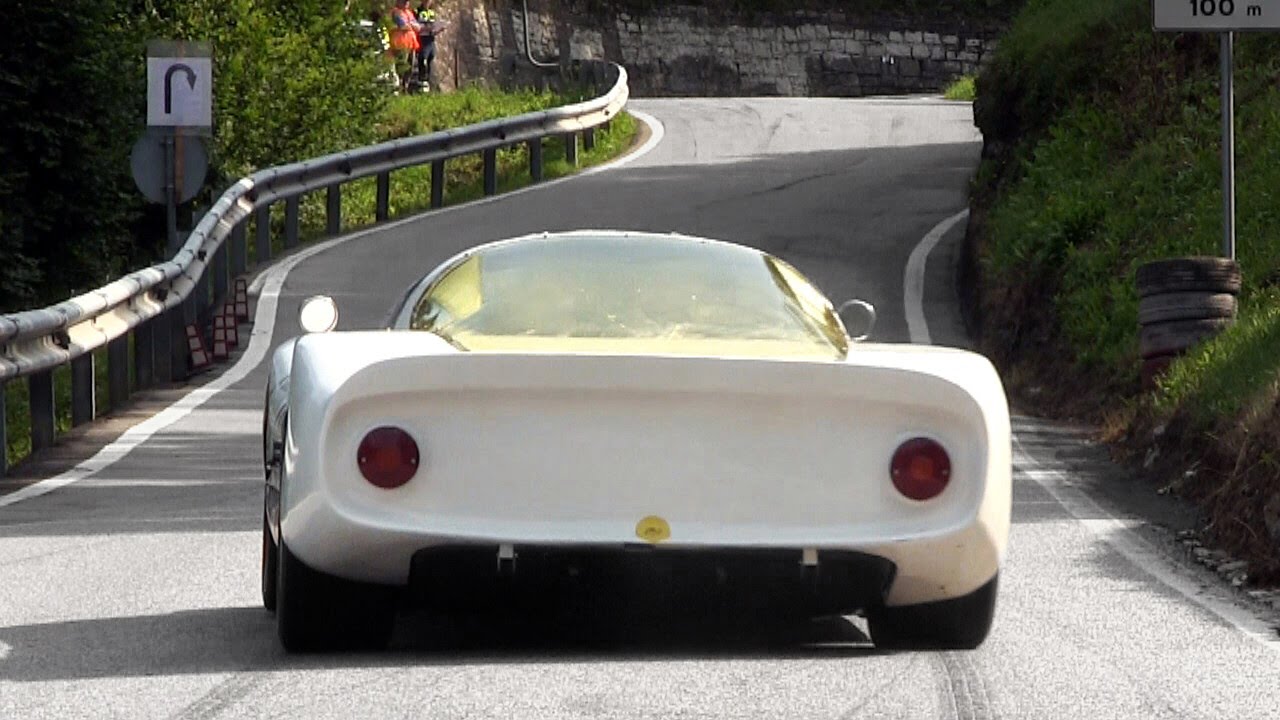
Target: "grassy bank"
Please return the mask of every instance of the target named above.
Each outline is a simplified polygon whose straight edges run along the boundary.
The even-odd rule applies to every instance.
[[[1237,326],[1178,361],[1156,390],[1144,393],[1139,383],[1138,304],[1133,272],[1143,262],[1168,257],[1217,254],[1220,245],[1221,207],[1216,36],[1153,33],[1148,0],[1044,0],[1028,4],[1003,40],[994,63],[978,78],[975,113],[988,145],[975,189],[972,242],[980,262],[980,320],[984,350],[999,362],[1014,392],[1034,392],[1035,407],[1101,421],[1119,451],[1143,458],[1156,481],[1203,504],[1215,539],[1252,560],[1254,577],[1280,580],[1280,551],[1272,533],[1280,531],[1280,410],[1276,404],[1280,366],[1280,85],[1280,42],[1272,36],[1244,35],[1236,47],[1238,254],[1245,278]]]
[[[564,105],[584,99],[591,94],[524,91],[504,92],[472,87],[449,94],[402,96],[389,100],[376,131],[380,140],[391,140]],[[579,149],[577,168],[567,163],[563,138],[543,142],[544,179],[551,179],[572,173],[575,169],[599,164],[624,153],[636,137],[637,125],[633,117],[623,114],[613,120],[607,130],[598,129],[593,150]],[[10,466],[31,454],[28,384],[21,380],[8,383],[3,388],[7,429],[6,457]],[[401,170],[392,174],[390,205],[392,219],[430,209],[430,166]],[[483,167],[479,155],[455,159],[446,164],[445,204],[452,205],[483,197]],[[376,181],[370,179],[347,184],[343,189],[343,231],[348,231],[374,224]],[[498,192],[504,192],[529,184],[528,148],[523,145],[498,152]],[[325,225],[325,198],[322,192],[305,197],[300,205],[301,238],[305,241],[322,237]],[[54,371],[57,433],[64,433],[71,427],[69,366]],[[96,392],[99,408],[111,407],[106,387],[105,351],[96,354]],[[273,255],[283,251],[283,207],[273,208]],[[253,220],[249,220],[249,258],[255,257]]]

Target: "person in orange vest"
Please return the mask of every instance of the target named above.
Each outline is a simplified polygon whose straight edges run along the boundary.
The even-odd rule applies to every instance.
[[[418,37],[421,27],[409,5],[409,0],[396,0],[392,13],[393,29],[391,33],[391,45],[396,54],[396,65],[401,81],[401,90],[407,92],[412,78],[417,53],[420,49],[420,42]]]

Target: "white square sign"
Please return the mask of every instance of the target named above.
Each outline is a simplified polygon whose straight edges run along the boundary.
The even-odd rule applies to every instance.
[[[197,128],[206,129],[212,127],[212,95],[213,65],[211,57],[178,57],[148,56],[147,61],[147,125],[152,126]]]

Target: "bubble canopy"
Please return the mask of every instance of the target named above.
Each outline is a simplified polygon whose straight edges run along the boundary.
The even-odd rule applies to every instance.
[[[483,351],[571,352],[768,357],[844,358],[849,340],[829,300],[789,264],[753,249],[716,241],[668,235],[575,233],[527,238],[482,247],[456,259],[419,293],[409,319],[409,329],[434,332],[461,349]]]

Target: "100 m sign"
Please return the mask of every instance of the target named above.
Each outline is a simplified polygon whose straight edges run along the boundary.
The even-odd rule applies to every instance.
[[[1152,0],[1154,29],[1158,31],[1208,31],[1212,32],[1280,30],[1280,0]]]
[[[1232,0],[1189,0],[1193,17],[1218,15],[1225,16],[1230,16],[1234,14],[1236,9],[1236,2]],[[1249,17],[1261,17],[1263,13],[1262,5],[1251,4],[1246,6],[1246,12]]]

